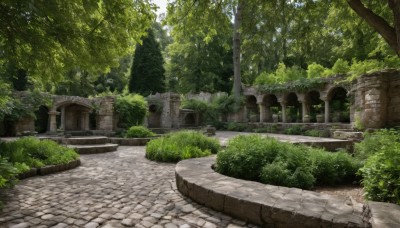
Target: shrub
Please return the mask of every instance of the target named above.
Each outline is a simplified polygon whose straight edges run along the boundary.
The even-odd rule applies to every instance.
[[[350,69],[349,62],[340,58],[334,63],[334,64],[332,68],[333,73],[336,74],[346,74],[349,70]]]
[[[125,134],[125,137],[128,138],[143,138],[152,137],[156,135],[156,134],[145,127],[143,126],[133,126],[129,128]]]
[[[303,129],[299,126],[293,126],[291,127],[290,127],[284,130],[284,134],[293,135],[301,135],[303,133]]]
[[[278,153],[283,150],[282,145],[277,140],[271,139],[266,140],[259,136],[255,135],[251,135],[247,136],[239,135],[229,141],[227,148],[219,153],[218,154],[216,163],[217,165],[217,171],[223,174],[234,177],[250,180],[259,180],[259,176],[262,169],[265,164],[270,163],[276,158]]]
[[[151,160],[166,162],[176,162],[185,159],[191,158],[202,157],[217,153],[219,151],[220,147],[219,143],[216,139],[207,137],[200,133],[192,131],[182,131],[169,134],[160,138],[151,141],[147,144],[146,151],[146,157]]]
[[[14,184],[16,180],[16,175],[18,174],[18,170],[10,163],[9,163],[5,157],[0,156],[0,188],[12,187]],[[1,203],[0,206],[1,208]]]
[[[226,127],[227,129],[227,130],[231,131],[235,131],[242,132],[246,130],[247,129],[247,125],[242,123],[229,122]]]
[[[349,155],[343,152],[337,153],[331,153],[321,149],[317,149],[300,145],[294,145],[289,143],[281,142],[271,138],[264,138],[254,135],[248,136],[238,136],[229,141],[228,147],[217,155],[216,170],[222,174],[238,178],[249,180],[260,181],[267,184],[271,184],[308,189],[312,188],[315,184],[319,185],[348,183],[355,180],[355,174],[360,164]]]
[[[114,109],[116,113],[118,113],[119,120],[118,125],[119,127],[127,129],[128,128],[135,125],[141,125],[147,112],[147,103],[145,99],[141,95],[135,94],[131,94],[124,96],[117,96],[115,104]]]
[[[24,137],[12,142],[2,143],[0,147],[0,155],[8,158],[10,163],[23,163],[30,167],[38,168],[46,165],[65,164],[71,161],[79,158],[79,155],[72,149],[59,145],[55,142],[50,140],[44,140],[42,141],[36,138],[32,137]]]
[[[381,130],[374,133],[366,135],[363,142],[356,144],[356,156],[364,160],[364,166],[359,171],[359,173],[362,177],[362,183],[368,199],[373,200],[394,203],[400,204],[400,134],[393,130]]]
[[[321,65],[316,63],[311,63],[313,64],[309,64],[307,70],[307,78],[318,78],[322,77],[324,72],[327,69]]]
[[[343,151],[334,153],[327,153],[325,150],[313,148],[309,150],[310,164],[313,168],[313,174],[316,179],[316,183],[319,185],[331,185],[331,186],[339,184],[351,183],[357,179],[356,174],[358,170],[361,166],[360,162],[347,153]]]

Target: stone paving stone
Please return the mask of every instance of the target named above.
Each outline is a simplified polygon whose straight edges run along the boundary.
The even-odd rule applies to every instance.
[[[175,177],[175,164],[158,163],[147,160],[144,156],[145,147],[132,147],[120,146],[116,152],[81,156],[82,165],[74,169],[46,176],[35,177],[22,180],[12,189],[5,191],[6,205],[0,213],[0,227],[23,224],[28,224],[32,227],[47,227],[68,225],[66,227],[84,227],[91,224],[95,227],[160,227],[177,228],[186,224],[192,227],[222,227],[231,224],[240,227],[249,227],[247,223],[217,212],[193,202],[179,193],[176,188]]]

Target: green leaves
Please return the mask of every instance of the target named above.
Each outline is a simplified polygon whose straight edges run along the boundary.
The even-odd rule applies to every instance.
[[[125,96],[121,95],[116,98],[114,109],[116,113],[117,113],[119,117],[119,121],[118,126],[126,129],[133,126],[141,125],[147,112],[147,103],[145,99],[141,95],[135,94],[130,94]]]
[[[121,0],[115,1],[92,0],[86,1],[75,0],[65,1],[56,0],[49,4],[44,1],[7,1],[0,2],[0,48],[3,52],[0,58],[12,63],[16,63],[17,67],[26,70],[36,84],[54,83],[63,78],[65,72],[73,68],[78,68],[93,73],[98,73],[107,71],[112,67],[118,66],[119,58],[133,51],[134,44],[138,42],[150,26],[154,17],[155,5],[146,0],[140,1]]]

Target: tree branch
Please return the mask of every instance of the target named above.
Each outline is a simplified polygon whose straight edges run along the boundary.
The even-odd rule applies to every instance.
[[[396,53],[400,56],[400,49],[395,30],[387,21],[375,13],[364,5],[361,0],[347,0],[347,2],[352,9],[372,27],[379,33]],[[387,0],[390,2],[396,2],[398,6],[398,0]]]

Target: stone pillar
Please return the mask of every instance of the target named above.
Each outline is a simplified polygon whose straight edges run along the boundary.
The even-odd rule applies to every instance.
[[[325,102],[325,123],[329,123],[329,121],[330,115],[329,117],[330,112],[330,108],[329,103],[330,103],[328,99],[324,100]]]
[[[282,113],[282,122],[285,123],[287,122],[286,113],[286,103],[282,102],[281,101]]]
[[[247,106],[245,105],[244,104],[243,111],[244,109],[243,114],[243,122],[249,122],[248,113]]]
[[[259,105],[260,117],[260,123],[262,123],[266,121],[266,108],[265,104],[261,103],[257,104]]]
[[[302,104],[302,122],[305,123],[309,122],[309,117],[307,118],[304,117],[309,115],[308,110],[308,106],[307,108],[308,104],[304,101],[300,104]]]
[[[265,121],[268,122],[273,122],[272,119],[272,114],[270,108],[271,110],[271,106],[267,106],[269,107],[266,107],[265,112]]]
[[[48,132],[51,133],[56,133],[57,131],[56,115],[59,113],[56,111],[50,111],[48,112],[49,116],[49,120],[50,122]]]
[[[90,124],[89,126],[90,120],[90,114],[91,113],[87,112],[82,113],[84,114],[84,127],[83,129],[87,131],[90,130]]]
[[[60,129],[64,130],[65,132],[65,107],[62,107],[61,110],[61,122]]]

